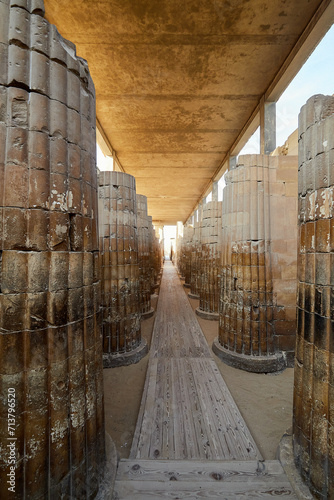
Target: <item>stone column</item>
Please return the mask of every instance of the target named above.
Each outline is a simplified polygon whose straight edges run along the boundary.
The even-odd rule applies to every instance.
[[[260,114],[260,153],[263,154],[268,155],[275,150],[276,146],[276,102],[271,102],[263,100],[261,101]]]
[[[0,497],[4,499],[77,498],[95,498],[104,472],[105,448],[103,398],[99,260],[97,234],[97,182],[95,150],[95,92],[86,62],[75,55],[75,46],[60,37],[56,29],[43,18],[43,1],[22,1],[16,2],[0,2],[0,301]],[[8,474],[12,474],[15,491],[9,492]],[[8,407],[13,418],[8,420]],[[9,468],[14,461],[15,469]]]
[[[219,336],[213,347],[215,352],[227,363],[239,368],[256,372],[276,371],[293,362],[296,326],[297,224],[297,158],[285,156],[245,155],[239,157],[239,165],[225,175],[226,185],[224,194],[222,224],[222,270]]]
[[[181,251],[183,236],[183,223],[179,221],[177,222],[176,235],[176,256],[175,261],[178,272],[181,278],[185,275],[182,272],[182,266]]]
[[[185,280],[184,287],[190,288],[191,278],[191,261],[192,243],[194,232],[194,228],[191,224],[187,226],[185,226],[183,240],[182,249],[184,264],[184,278]]]
[[[136,363],[148,352],[146,341],[141,338],[141,316],[139,288],[138,241],[136,196],[135,179],[130,175],[120,172],[99,172],[99,228],[100,249],[102,264],[102,296],[103,318],[103,363],[105,368]]]
[[[199,290],[200,302],[199,306],[196,310],[196,314],[206,319],[219,321],[219,305],[220,275],[221,223],[221,217],[222,203],[217,201],[212,201],[203,205],[203,211],[201,229],[201,250],[199,272]]]
[[[159,234],[159,228],[155,230],[152,220],[152,216],[148,216],[149,231],[150,237],[150,256],[151,278],[151,294],[154,294],[159,288],[160,284],[162,261],[162,251],[161,247],[157,233]]]
[[[136,198],[137,200],[137,215],[138,237],[138,255],[139,277],[139,290],[141,315],[142,319],[146,319],[150,317],[155,313],[151,305],[151,275],[150,252],[150,239],[148,223],[147,204],[147,196],[137,194]]]
[[[197,213],[197,222],[195,219],[194,226],[194,233],[192,242],[191,253],[191,264],[190,291],[188,295],[191,298],[199,300],[200,284],[200,276],[201,254],[201,236],[202,214],[202,210],[203,204],[201,202],[198,208]]]
[[[297,466],[315,498],[322,499],[334,498],[334,347],[333,334],[334,236],[333,209],[334,177],[334,97],[330,96],[316,95],[309,99],[299,113],[299,237],[298,266],[298,329],[296,347],[293,431],[294,453]]]

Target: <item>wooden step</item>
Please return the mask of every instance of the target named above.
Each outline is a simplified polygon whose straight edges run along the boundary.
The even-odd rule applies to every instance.
[[[128,500],[185,499],[189,500],[206,499],[214,500],[259,499],[272,499],[276,497],[282,497],[286,500],[297,499],[279,461],[233,461],[185,460],[120,460],[116,479],[114,495],[115,500]]]

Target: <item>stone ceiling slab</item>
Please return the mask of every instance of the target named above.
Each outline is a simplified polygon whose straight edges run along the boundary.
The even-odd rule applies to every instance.
[[[76,44],[78,55],[86,59],[96,88],[97,104],[97,118],[106,138],[124,170],[136,177],[138,191],[147,196],[153,219],[170,223],[187,219],[202,196],[235,142],[257,108],[262,97],[280,72],[291,52],[296,50],[304,31],[319,8],[324,12],[329,0],[192,0],[96,0],[45,0],[47,18],[56,25],[63,36]]]

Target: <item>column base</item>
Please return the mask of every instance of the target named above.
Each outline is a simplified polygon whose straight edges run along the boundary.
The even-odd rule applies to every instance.
[[[272,373],[281,371],[287,367],[285,355],[282,353],[278,353],[273,355],[263,356],[254,356],[241,354],[225,349],[219,342],[217,337],[212,344],[212,351],[224,362],[228,365],[246,371],[257,373]]]
[[[298,499],[308,500],[312,500],[314,498],[311,493],[308,487],[304,482],[295,464],[294,457],[292,438],[292,429],[286,431],[281,439],[276,454],[277,458],[280,462],[283,468]]]
[[[113,500],[113,493],[118,464],[118,457],[116,447],[109,434],[106,433],[105,437],[106,451],[106,461],[103,478],[100,485],[99,490],[95,498],[97,500]]]
[[[151,306],[151,309],[148,311],[144,313],[141,313],[141,320],[144,320],[149,318],[153,316],[154,314],[154,310]]]
[[[199,300],[200,298],[200,296],[195,294],[189,293],[188,292],[188,297],[192,299],[196,299]]]
[[[218,321],[219,319],[219,313],[212,313],[201,310],[198,306],[195,311],[198,316],[204,319],[214,321]]]
[[[133,350],[128,352],[113,354],[107,353],[103,353],[103,368],[110,368],[129,365],[138,363],[148,352],[148,346],[146,340],[143,338],[139,346]]]

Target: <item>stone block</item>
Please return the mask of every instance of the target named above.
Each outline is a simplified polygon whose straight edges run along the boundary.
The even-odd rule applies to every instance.
[[[47,56],[39,52],[31,51],[31,66],[32,70],[31,69],[30,86],[31,89],[46,96],[49,96],[52,89],[50,89],[50,84],[52,85],[53,80],[53,76],[50,71],[50,64],[52,64]]]
[[[29,208],[35,208],[48,209],[50,204],[50,175],[47,170],[29,169],[29,197],[28,204]],[[31,215],[33,218],[33,213]]]
[[[9,250],[14,249],[18,250],[26,248],[27,238],[27,215],[25,211],[19,208],[3,208],[3,249],[7,249]]]
[[[28,141],[28,150],[29,166],[30,170],[44,170],[48,173],[50,167],[49,163],[50,159],[50,145],[49,138],[48,134],[42,132],[34,131],[30,131]]]
[[[14,86],[18,84],[24,85],[28,89],[30,85],[30,51],[25,48],[20,47],[12,44],[8,48],[8,74],[7,79],[8,85],[12,85]]]
[[[50,128],[50,122],[49,124],[50,116],[50,101],[48,97],[41,94],[34,92],[30,92],[30,109],[31,111],[29,117],[29,126],[30,130],[47,133],[49,136]]]

